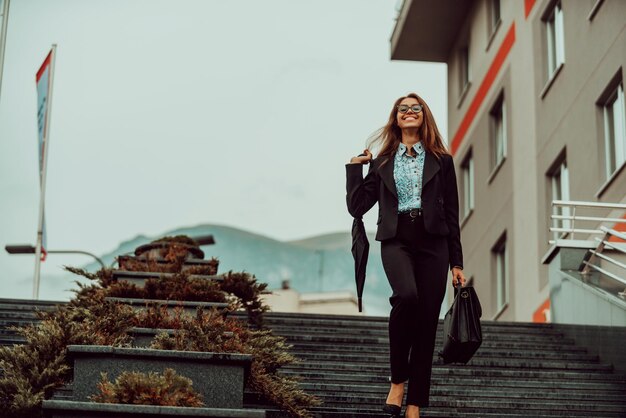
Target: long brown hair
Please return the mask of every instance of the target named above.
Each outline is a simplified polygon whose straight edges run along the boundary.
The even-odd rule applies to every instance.
[[[425,150],[435,155],[438,159],[445,154],[450,154],[443,141],[433,116],[427,104],[421,97],[414,93],[410,93],[405,96],[398,98],[395,102],[389,116],[387,123],[369,138],[367,149],[374,145],[381,147],[377,157],[387,157],[393,155],[396,151],[402,139],[402,133],[400,128],[397,123],[397,107],[405,98],[415,98],[422,107],[423,117],[423,122],[418,130],[418,134],[421,143]]]

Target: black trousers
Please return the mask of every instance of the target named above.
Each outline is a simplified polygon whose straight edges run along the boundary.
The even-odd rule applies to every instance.
[[[407,215],[399,215],[396,237],[381,242],[381,255],[384,269],[393,292],[389,300],[392,306],[389,321],[390,363],[392,383],[399,383],[408,381],[407,404],[428,407],[432,364],[436,332],[440,309],[445,293],[449,264],[447,237],[430,234],[425,231],[422,216],[411,218]]]

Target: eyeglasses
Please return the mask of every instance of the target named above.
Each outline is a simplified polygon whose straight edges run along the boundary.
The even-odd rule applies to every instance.
[[[402,113],[406,113],[410,110],[417,114],[418,113],[422,111],[423,106],[420,104],[418,104],[410,106],[405,104],[402,104],[397,106],[397,108],[398,112]]]

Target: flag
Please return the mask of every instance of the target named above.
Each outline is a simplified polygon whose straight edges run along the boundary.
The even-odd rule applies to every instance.
[[[38,145],[40,187],[43,193],[44,181],[45,158],[48,125],[48,121],[50,85],[51,67],[53,54],[53,50],[51,50],[36,74],[37,98]],[[45,219],[45,214],[42,213],[41,261],[45,261],[47,253],[47,243]]]

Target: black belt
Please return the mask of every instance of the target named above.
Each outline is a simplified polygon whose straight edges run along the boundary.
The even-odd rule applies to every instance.
[[[399,216],[407,217],[409,218],[413,218],[413,219],[423,215],[423,210],[420,208],[416,208],[418,209],[413,209],[409,211],[399,213]]]

